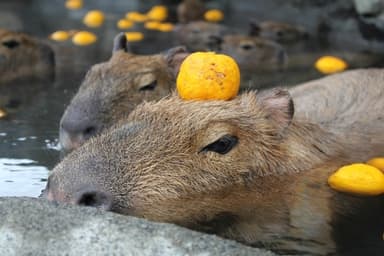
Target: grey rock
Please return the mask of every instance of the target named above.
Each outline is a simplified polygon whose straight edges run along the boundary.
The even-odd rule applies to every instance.
[[[379,13],[383,10],[384,6],[384,1],[382,0],[354,0],[354,3],[357,13],[361,15],[375,15]]]
[[[87,207],[82,207],[67,205],[57,205],[46,201],[33,198],[2,197],[0,201],[0,255],[87,255],[200,255],[204,256],[213,255],[248,255],[273,256],[274,254],[264,250],[248,247],[233,241],[223,239],[213,235],[204,234],[186,229],[172,224],[156,223],[133,217],[124,216]]]

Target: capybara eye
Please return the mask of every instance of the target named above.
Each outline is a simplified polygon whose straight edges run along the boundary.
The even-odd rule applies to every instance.
[[[21,44],[17,41],[13,40],[8,40],[10,41],[6,41],[2,42],[2,45],[10,49],[12,49],[19,46]]]
[[[276,32],[276,34],[278,37],[282,37],[284,35],[283,31],[280,31],[280,30]]]
[[[148,90],[150,91],[155,89],[157,85],[157,80],[154,80],[154,81],[148,84],[141,87],[140,87],[139,91],[144,91]]]
[[[245,44],[241,45],[241,48],[245,50],[249,50],[253,48],[253,45],[249,44]]]
[[[221,154],[225,154],[227,153],[236,146],[238,142],[238,138],[236,136],[228,135],[224,135],[219,139],[203,148],[200,152],[205,152],[210,151],[215,152]]]

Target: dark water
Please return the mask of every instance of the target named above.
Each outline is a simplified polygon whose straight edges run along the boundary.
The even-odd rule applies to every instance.
[[[65,10],[64,1],[47,0],[13,1],[1,0],[0,5],[0,11],[4,13],[10,13],[20,20],[20,24],[12,24],[29,33],[45,38],[51,33],[60,29],[84,29],[81,20],[86,11],[97,8],[107,11],[107,20],[102,28],[90,30],[99,35],[99,40],[95,45],[84,47],[74,46],[69,42],[52,44],[57,54],[56,78],[51,81],[20,81],[7,85],[0,85],[0,107],[6,110],[9,114],[7,118],[0,120],[0,196],[38,196],[45,185],[46,179],[49,172],[60,159],[60,150],[57,144],[58,138],[58,126],[60,118],[66,106],[76,91],[86,71],[92,64],[108,59],[114,35],[118,32],[114,24],[125,12],[135,10],[148,10],[148,7],[160,1],[85,1],[85,8],[78,11]],[[283,72],[247,75],[242,87],[250,88],[279,85],[290,85],[322,76],[314,69],[312,64],[316,57],[329,53],[330,49],[324,49],[320,44],[314,52],[303,58],[306,64],[290,68]],[[143,42],[133,44],[133,49],[138,53],[154,53],[172,47],[169,34],[144,31],[146,38]],[[373,56],[365,56],[367,63],[351,63],[357,66],[369,66]],[[229,17],[236,17],[226,5],[227,1],[221,1],[221,6],[225,8]],[[245,29],[230,19],[225,21],[232,26],[238,25],[239,32]],[[141,29],[137,27],[130,30]],[[209,2],[214,5],[215,1]]]

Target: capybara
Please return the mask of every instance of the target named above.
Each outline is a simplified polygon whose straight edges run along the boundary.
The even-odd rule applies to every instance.
[[[384,152],[384,135],[376,129],[383,126],[381,121],[352,126],[345,130],[334,129],[294,116],[294,104],[288,91],[281,89],[273,89],[258,93],[252,92],[245,93],[229,101],[185,101],[174,95],[159,101],[140,104],[124,121],[75,150],[56,166],[50,175],[45,194],[49,200],[92,206],[108,209],[119,213],[141,217],[156,221],[169,222],[197,230],[212,233],[253,246],[262,246],[283,254],[320,255],[379,255],[383,250],[382,233],[384,229],[384,206],[382,197],[362,198],[333,191],[327,184],[327,177],[342,165],[366,160]],[[380,87],[374,91],[382,96],[358,99],[369,102],[368,107],[384,104],[382,81],[371,82],[365,90]],[[355,120],[364,120],[363,116],[368,114],[380,117],[383,113],[374,113],[373,109],[367,108],[350,116]],[[363,134],[371,134],[372,141],[365,141]],[[365,104],[357,101],[349,106],[354,109],[356,104]],[[366,77],[372,73],[367,69]]]
[[[47,77],[51,78],[54,73],[55,65],[54,52],[48,45],[40,40],[23,33],[10,31],[2,29],[0,29],[0,83],[8,82],[15,79],[30,77],[39,77],[43,78]]]
[[[247,72],[271,70],[280,70],[284,68],[287,58],[285,51],[278,43],[259,37],[239,35],[227,35],[222,38],[222,40],[219,52],[232,56],[240,66],[241,70]]]
[[[187,23],[192,21],[196,21],[203,20],[204,18],[204,14],[206,10],[204,2],[200,0],[184,0],[178,5],[177,10],[177,18],[179,23]]]
[[[202,21],[196,21],[185,24],[180,24],[175,27],[174,31],[175,37],[177,44],[181,44],[186,46],[189,51],[207,51],[211,50],[215,51],[219,49],[223,36],[230,33],[230,29],[223,25]]]
[[[115,37],[113,53],[109,61],[94,65],[88,72],[78,91],[65,111],[60,122],[60,143],[65,150],[69,151],[79,146],[86,140],[92,136],[98,134],[107,127],[111,126],[120,119],[128,115],[136,105],[144,101],[159,99],[169,94],[171,89],[175,88],[175,75],[181,62],[188,54],[183,47],[177,47],[170,49],[167,53],[151,55],[136,55],[129,52],[125,35],[122,33]]]
[[[307,31],[301,26],[281,22],[273,21],[265,21],[258,23],[253,21],[250,24],[249,36],[258,36],[269,39],[282,44],[287,45],[297,43],[309,37]]]

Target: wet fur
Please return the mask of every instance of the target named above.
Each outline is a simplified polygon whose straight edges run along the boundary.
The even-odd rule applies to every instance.
[[[345,242],[340,242],[339,223],[351,227],[349,234],[359,234],[362,230],[354,226],[360,203],[366,200],[332,191],[327,184],[327,177],[339,167],[352,162],[365,161],[371,157],[383,154],[384,143],[373,147],[370,143],[362,144],[356,129],[330,131],[329,127],[311,122],[300,115],[292,117],[291,99],[288,93],[279,89],[256,94],[250,91],[230,101],[182,101],[175,95],[159,101],[141,104],[123,121],[105,133],[93,139],[72,153],[54,169],[49,180],[48,199],[75,203],[76,194],[82,187],[90,185],[111,195],[113,199],[112,210],[120,213],[142,217],[155,221],[170,222],[198,230],[213,233],[254,246],[263,246],[285,254],[293,253],[318,255],[331,254],[346,251]],[[370,249],[377,249],[382,243],[378,230],[384,227],[370,224],[383,224],[383,213],[379,211],[365,219],[361,216],[362,224],[375,228],[364,233],[364,241],[352,241],[352,249],[370,240]],[[201,149],[227,133],[238,137],[239,143],[229,153],[222,155],[212,152],[202,153]],[[375,131],[375,124],[359,128],[361,133]],[[379,142],[383,136],[382,132],[374,134]],[[355,121],[361,117],[359,113],[355,113]],[[384,205],[379,197],[379,205]]]
[[[23,33],[0,29],[0,83],[5,83],[17,79],[32,77],[52,78],[54,73],[55,65],[54,52],[48,45],[35,38]],[[11,47],[7,47],[7,45],[11,45]]]

